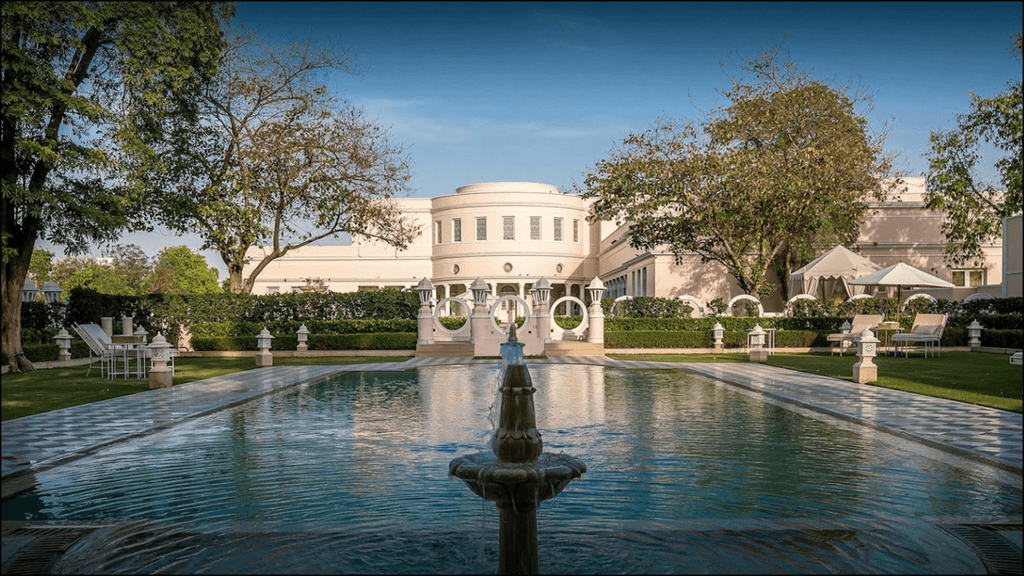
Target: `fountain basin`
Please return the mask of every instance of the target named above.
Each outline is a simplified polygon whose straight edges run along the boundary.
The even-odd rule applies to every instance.
[[[559,494],[572,479],[579,478],[586,470],[586,463],[565,453],[542,454],[534,461],[523,463],[499,462],[493,453],[481,452],[462,456],[450,461],[449,474],[463,480],[477,496],[501,504],[511,504],[517,506],[529,506],[551,498]]]

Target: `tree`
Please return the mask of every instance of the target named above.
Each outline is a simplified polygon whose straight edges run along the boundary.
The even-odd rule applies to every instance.
[[[109,263],[101,263],[92,258],[67,257],[57,262],[54,268],[54,277],[67,293],[75,288],[87,288],[104,294],[141,296],[149,293],[153,273],[151,263],[141,248],[136,245],[115,245],[108,253]]]
[[[76,274],[83,271],[92,266],[100,267],[93,258],[76,256],[72,255],[63,257],[55,262],[52,271],[51,277],[65,292],[69,292],[73,287],[82,285],[77,283],[73,286],[71,280]]]
[[[629,135],[609,159],[602,159],[585,179],[586,197],[596,197],[591,218],[630,222],[630,245],[647,250],[664,245],[680,260],[685,253],[698,253],[703,262],[718,261],[737,279],[744,292],[763,297],[775,291],[766,274],[780,257],[789,269],[807,243],[851,242],[856,238],[869,195],[884,196],[882,176],[890,170],[891,159],[882,155],[883,134],[870,133],[866,113],[856,108],[872,102],[868,94],[813,79],[791,62],[779,63],[776,48],[741,63],[741,70],[752,79],[731,78],[731,88],[720,92],[731,103],[713,111],[700,123],[661,119],[645,133]]]
[[[204,248],[216,249],[226,265],[231,292],[249,292],[256,277],[270,262],[299,247],[344,233],[378,239],[404,249],[417,231],[399,212],[391,197],[408,190],[409,164],[401,148],[390,143],[387,132],[363,116],[363,111],[329,93],[321,75],[330,70],[349,71],[349,56],[307,44],[284,47],[266,45],[251,35],[235,35],[222,55],[220,73],[200,102],[204,122],[193,130],[189,148],[167,152],[187,155],[194,170],[184,173],[168,169],[162,174],[166,188],[176,192],[165,196],[164,222],[173,229],[195,231],[204,236]],[[246,278],[242,276],[249,248],[256,246],[271,247]]]
[[[218,270],[207,265],[206,259],[201,255],[193,253],[187,246],[165,247],[157,257],[152,280],[152,288],[154,292],[181,294],[205,294],[222,292],[218,281]]]
[[[947,243],[945,252],[947,259],[959,264],[971,260],[976,267],[983,266],[985,255],[981,245],[1002,236],[1001,219],[1022,212],[1022,127],[1024,123],[1022,84],[1020,78],[1007,84],[1007,90],[989,98],[982,98],[972,93],[971,112],[958,116],[956,129],[934,131],[930,138],[931,147],[926,156],[930,164],[926,179],[926,207],[945,210],[943,230]],[[1001,177],[998,184],[984,181],[975,173],[979,159],[979,145],[982,139],[1006,154],[994,163]],[[1018,32],[1014,41],[1018,63],[1024,53],[1023,36]]]
[[[112,264],[109,268],[110,287],[106,290],[97,288],[100,292],[113,294],[144,295],[150,293],[153,270],[153,264],[140,247],[133,244],[125,245],[117,244],[108,253],[108,257],[112,257]]]
[[[123,228],[144,225],[145,172],[153,160],[154,143],[174,136],[174,129],[195,120],[195,95],[216,67],[221,37],[220,18],[231,17],[233,6],[206,2],[7,2],[2,3],[2,97],[0,157],[4,166],[0,212],[2,223],[2,348],[13,370],[32,368],[21,349],[20,295],[37,239],[44,238],[64,246],[72,253],[81,251],[92,242],[111,242]]]
[[[41,249],[35,249],[32,254],[28,274],[37,284],[41,286],[46,282],[50,280],[54,265],[53,261],[55,254],[49,250]]]

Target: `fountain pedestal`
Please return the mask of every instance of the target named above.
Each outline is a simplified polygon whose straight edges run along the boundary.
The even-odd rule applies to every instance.
[[[556,496],[572,480],[581,476],[587,469],[583,462],[566,454],[544,454],[541,436],[536,426],[532,381],[527,367],[521,363],[523,344],[516,341],[514,323],[507,342],[501,345],[501,353],[507,364],[501,387],[501,408],[498,427],[492,440],[492,453],[483,452],[459,457],[450,462],[450,474],[463,480],[476,495],[496,503],[500,514],[499,535],[499,574],[530,574],[538,572],[536,510],[540,502]]]

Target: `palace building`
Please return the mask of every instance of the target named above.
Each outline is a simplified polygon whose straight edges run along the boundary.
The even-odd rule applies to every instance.
[[[346,246],[306,246],[271,262],[255,281],[253,295],[306,290],[317,283],[336,293],[390,287],[413,288],[426,276],[436,288],[436,301],[465,293],[478,277],[488,284],[493,296],[517,295],[532,303],[529,290],[543,276],[552,286],[551,300],[570,295],[586,301],[584,287],[597,276],[604,284],[606,297],[632,296],[689,297],[704,303],[720,297],[724,302],[742,293],[736,280],[717,262],[702,263],[698,254],[684,255],[680,262],[667,251],[633,249],[628,242],[628,224],[619,226],[607,221],[588,222],[587,216],[593,201],[559,191],[556,186],[526,182],[493,182],[462,186],[453,194],[427,198],[396,198],[404,213],[419,226],[420,234],[405,251],[374,241],[356,241]],[[980,289],[998,297],[1003,265],[1002,241],[986,246],[986,269],[952,268],[943,259],[942,213],[923,207],[924,177],[909,178],[898,197],[869,206],[854,250],[883,267],[902,261],[963,287],[959,298]],[[781,311],[784,305],[779,292],[761,301],[766,311]],[[253,247],[245,275],[266,250]]]

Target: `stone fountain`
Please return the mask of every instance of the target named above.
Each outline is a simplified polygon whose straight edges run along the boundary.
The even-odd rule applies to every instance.
[[[544,454],[541,433],[537,430],[533,395],[535,391],[527,366],[523,362],[523,344],[516,340],[515,323],[511,323],[508,342],[501,344],[501,353],[505,366],[501,389],[501,402],[498,426],[491,440],[492,453],[482,452],[463,456],[450,461],[450,474],[463,480],[476,495],[496,503],[500,514],[499,545],[499,574],[538,573],[536,509],[540,502],[558,495],[570,481],[581,476],[587,469],[583,462],[567,454]]]

